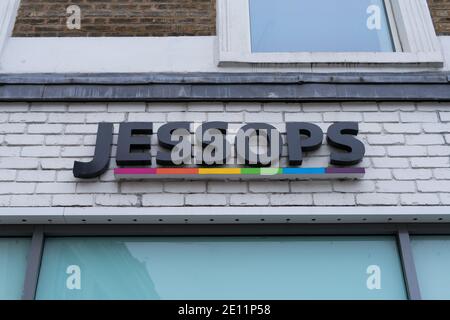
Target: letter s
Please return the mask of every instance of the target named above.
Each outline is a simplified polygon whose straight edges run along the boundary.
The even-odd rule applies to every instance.
[[[357,164],[362,161],[365,153],[365,148],[363,143],[354,137],[358,134],[359,130],[358,123],[354,122],[339,122],[330,126],[327,132],[327,143],[334,147],[346,151],[344,152],[332,152],[330,156],[330,164],[337,165],[348,166]]]

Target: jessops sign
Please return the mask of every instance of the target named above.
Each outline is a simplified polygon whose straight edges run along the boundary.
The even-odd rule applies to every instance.
[[[286,122],[287,167],[280,166],[283,144],[282,134],[273,126],[265,123],[249,123],[242,126],[232,135],[227,122],[209,122],[198,124],[196,129],[192,131],[195,124],[190,122],[173,122],[162,125],[156,133],[159,146],[156,156],[156,167],[152,167],[151,137],[154,133],[152,122],[125,122],[120,125],[117,147],[115,176],[119,178],[177,179],[182,178],[196,179],[201,178],[280,178],[354,178],[365,174],[365,169],[353,167],[361,162],[365,153],[365,146],[358,138],[358,122],[339,122],[329,125],[326,135],[327,142],[332,148],[329,158],[330,167],[312,168],[301,168],[305,153],[319,149],[322,145],[324,133],[320,127],[312,123],[300,122]],[[85,179],[98,177],[108,170],[113,142],[113,123],[99,123],[94,158],[89,162],[75,162],[73,172],[75,177]],[[233,142],[228,139],[231,135]]]

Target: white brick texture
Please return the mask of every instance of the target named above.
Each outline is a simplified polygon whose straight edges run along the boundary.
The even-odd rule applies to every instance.
[[[419,103],[370,102],[334,103],[219,103],[215,102],[191,103],[136,103],[0,103],[0,207],[151,207],[184,206],[393,206],[450,205],[450,112],[439,104]],[[284,121],[312,121],[325,131],[333,121],[358,121],[360,126],[360,138],[366,146],[366,156],[361,166],[366,167],[366,174],[361,180],[267,181],[116,181],[112,171],[115,165],[115,145],[113,149],[110,170],[100,178],[85,180],[74,179],[72,172],[74,160],[89,161],[93,154],[98,122],[115,122],[114,144],[117,143],[118,123],[125,121],[154,121],[155,129],[168,121],[229,121],[231,128],[238,128],[246,122],[268,122],[284,132]],[[323,166],[328,164],[330,150],[324,138],[324,144],[320,150],[306,154],[304,166]],[[285,157],[281,162],[286,165]]]

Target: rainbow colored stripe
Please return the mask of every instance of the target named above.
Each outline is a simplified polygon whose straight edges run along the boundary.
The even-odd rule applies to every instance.
[[[222,178],[233,177],[256,177],[267,178],[271,177],[282,178],[288,177],[297,178],[322,176],[328,178],[352,178],[364,176],[365,172],[365,168],[337,168],[333,167],[307,168],[287,167],[289,168],[116,168],[114,171],[115,176],[119,178],[175,178],[186,177],[193,178],[224,177]]]

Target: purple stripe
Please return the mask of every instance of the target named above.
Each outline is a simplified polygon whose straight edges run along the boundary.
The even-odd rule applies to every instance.
[[[328,167],[330,168],[326,168],[326,174],[364,174],[365,172],[365,168],[340,168]]]
[[[120,175],[140,175],[145,174],[147,175],[156,174],[156,168],[115,168],[114,171],[115,174]]]

